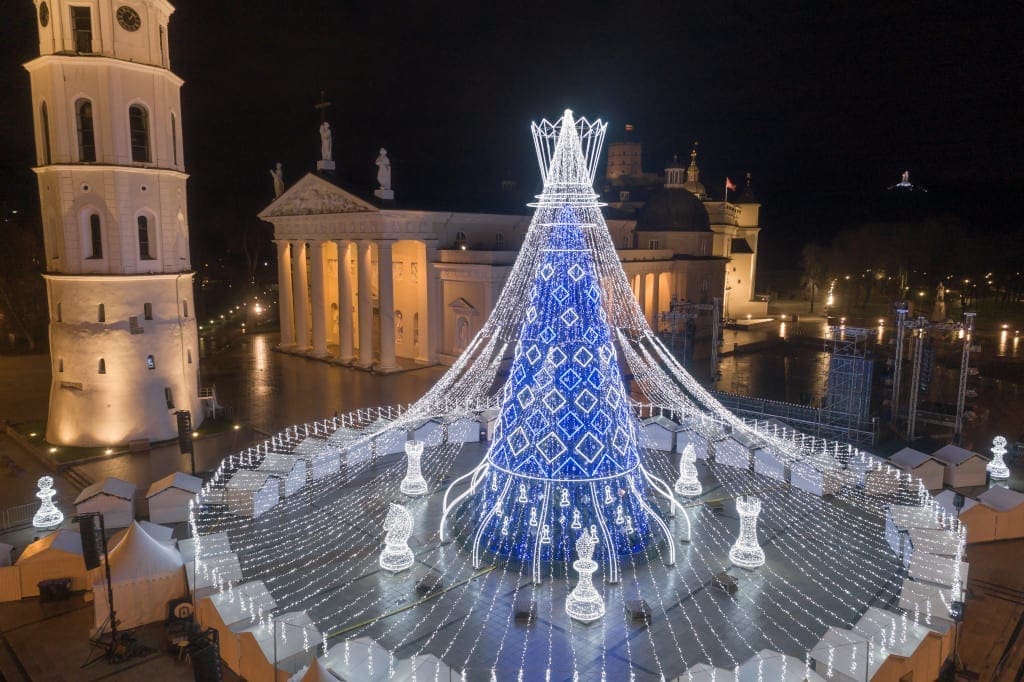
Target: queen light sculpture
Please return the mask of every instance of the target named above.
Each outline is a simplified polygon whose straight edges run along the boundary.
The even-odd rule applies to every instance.
[[[679,477],[674,485],[674,491],[678,494],[685,497],[699,497],[702,493],[702,485],[699,480],[695,464],[696,460],[696,453],[692,443],[688,443],[684,448],[680,458],[679,473]]]
[[[40,509],[33,515],[33,527],[42,529],[54,527],[62,523],[64,519],[64,515],[54,504],[52,499],[56,493],[53,489],[53,479],[49,476],[43,476],[37,481],[38,489],[36,495],[41,501]]]
[[[635,555],[664,540],[663,560],[675,564],[674,537],[647,499],[649,476],[640,464],[639,424],[630,407],[607,314],[593,249],[585,233],[594,227],[589,210],[597,207],[588,159],[593,150],[592,135],[603,135],[604,127],[575,123],[569,110],[556,128],[533,127],[545,184],[536,204],[535,229],[543,230],[509,375],[500,393],[499,417],[495,437],[482,463],[473,471],[468,492],[443,505],[446,516],[462,498],[471,517],[452,533],[469,539],[475,568],[481,565],[483,553],[531,565],[535,583],[541,581],[542,565],[570,562],[574,534],[560,520],[566,508],[578,509],[583,526],[596,526],[600,560],[606,564],[606,580],[618,582],[618,558]],[[671,499],[669,485],[650,483],[653,489]],[[505,518],[510,518],[511,534],[500,533]],[[621,523],[625,515],[633,520],[629,530]],[[446,539],[445,521],[442,517],[441,536]],[[455,480],[444,499],[461,481]]]
[[[405,450],[407,457],[407,468],[405,476],[400,485],[400,491],[408,496],[415,497],[425,494],[428,489],[426,481],[421,473],[421,458],[424,447],[424,442],[415,440],[410,440],[405,443]]]
[[[987,465],[987,470],[993,480],[1007,480],[1010,476],[1010,472],[1004,460],[1004,457],[1007,451],[1006,447],[1007,439],[1002,436],[996,436],[993,441],[993,446],[991,450],[993,458]]]
[[[385,570],[396,573],[410,568],[414,562],[414,555],[408,544],[408,540],[412,530],[413,518],[411,514],[404,506],[392,503],[389,508],[384,524],[385,532],[385,546],[379,557],[379,565]]]
[[[593,554],[598,543],[598,539],[596,526],[592,526],[590,531],[584,531],[579,537],[576,543],[576,553],[578,558],[572,564],[579,577],[577,584],[566,599],[565,610],[570,617],[581,622],[591,622],[600,618],[604,615],[605,611],[604,601],[593,585],[592,575],[599,568],[598,563],[593,560]]]
[[[740,518],[740,527],[739,536],[729,553],[729,558],[732,563],[743,568],[751,569],[759,567],[765,563],[765,555],[758,543],[757,534],[757,519],[761,509],[761,502],[759,498],[752,496],[742,496],[737,498],[736,505]]]

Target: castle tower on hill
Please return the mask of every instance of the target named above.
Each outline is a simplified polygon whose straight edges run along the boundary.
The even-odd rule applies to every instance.
[[[52,374],[47,435],[50,443],[81,446],[114,445],[142,439],[159,442],[177,436],[175,410],[190,409],[195,424],[203,417],[198,391],[198,344],[188,230],[186,180],[182,153],[180,91],[183,81],[169,69],[167,26],[174,8],[164,0],[35,0],[40,56],[24,65],[30,75],[37,159],[36,166],[44,235]]]

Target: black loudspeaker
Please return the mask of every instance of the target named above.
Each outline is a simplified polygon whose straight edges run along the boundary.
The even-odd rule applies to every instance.
[[[441,589],[443,585],[443,580],[441,575],[432,571],[422,577],[416,584],[416,592],[422,596],[426,596],[435,592]]]
[[[962,509],[965,503],[965,499],[964,495],[959,493],[955,493],[953,502],[954,506],[958,511]]]
[[[188,652],[193,668],[195,682],[223,682],[223,676],[219,651],[219,642],[216,630],[209,629],[192,640],[189,644]]]
[[[521,622],[532,622],[536,616],[536,603],[531,594],[517,594],[513,606],[514,620]]]
[[[96,516],[87,515],[85,516],[80,516],[78,520],[81,535],[84,563],[87,570],[95,569],[101,565],[102,546],[102,539],[99,535],[100,531],[98,525]]]
[[[720,573],[715,575],[712,581],[712,586],[730,595],[735,595],[738,590],[738,580],[733,576],[725,572]]]
[[[187,410],[179,410],[174,413],[177,419],[177,425],[179,444],[179,449],[182,454],[188,454],[193,452],[193,438],[192,434],[193,430],[191,413]]]
[[[643,599],[625,601],[625,606],[627,614],[633,621],[641,621],[648,624],[652,622],[653,613],[649,604]]]

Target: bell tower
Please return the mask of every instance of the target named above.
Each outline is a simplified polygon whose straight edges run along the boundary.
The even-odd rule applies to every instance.
[[[35,0],[40,56],[24,65],[30,76],[37,156],[36,167],[44,236],[52,375],[46,440],[52,443],[82,446],[115,445],[141,439],[159,441],[176,437],[175,410],[190,409],[195,424],[203,418],[198,392],[198,344],[188,232],[186,179],[181,140],[180,91],[183,81],[170,70],[166,27],[174,9],[166,0]]]

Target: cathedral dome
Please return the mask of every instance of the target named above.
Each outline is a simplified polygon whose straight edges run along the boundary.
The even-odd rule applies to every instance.
[[[637,231],[684,231],[691,232],[708,231],[710,227],[709,217],[703,202],[688,190],[679,187],[662,189],[652,194],[649,200],[637,217]]]

